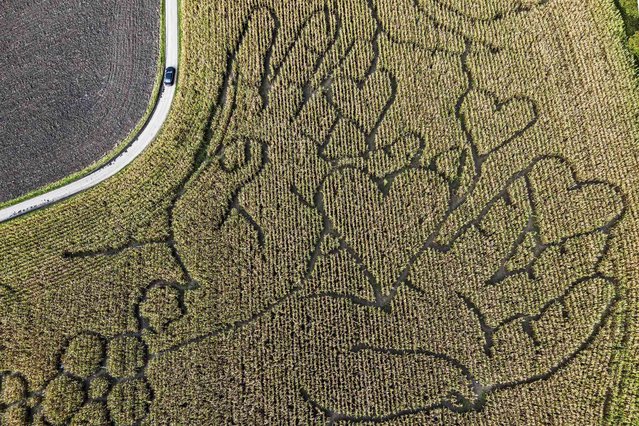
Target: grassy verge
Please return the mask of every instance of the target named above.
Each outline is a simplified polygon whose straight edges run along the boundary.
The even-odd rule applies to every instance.
[[[106,164],[115,158],[129,146],[135,139],[141,131],[151,115],[159,98],[164,68],[165,56],[165,8],[164,1],[161,0],[160,19],[159,52],[156,67],[156,76],[148,105],[143,115],[131,132],[111,150],[93,163],[81,170],[52,183],[46,185],[13,199],[2,202],[0,202],[0,208],[8,207],[56,189],[82,178],[88,175]]]

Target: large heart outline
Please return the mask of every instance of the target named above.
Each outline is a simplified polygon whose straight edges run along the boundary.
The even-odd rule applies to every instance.
[[[333,229],[340,237],[356,262],[367,271],[377,297],[382,299],[386,296],[407,267],[414,261],[415,257],[445,214],[449,193],[448,186],[441,177],[432,171],[409,168],[393,177],[392,181],[380,186],[380,180],[362,170],[354,167],[344,167],[331,174],[322,185],[323,210]]]

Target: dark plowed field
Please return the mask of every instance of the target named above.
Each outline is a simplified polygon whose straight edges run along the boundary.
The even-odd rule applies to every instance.
[[[0,13],[0,122],[0,201],[11,199],[85,168],[108,152],[129,133],[144,114],[152,91],[159,47],[159,0],[3,0]]]

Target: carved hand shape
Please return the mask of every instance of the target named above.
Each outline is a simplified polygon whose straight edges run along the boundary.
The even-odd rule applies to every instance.
[[[597,331],[616,298],[616,281],[600,270],[600,264],[607,250],[610,231],[623,214],[623,201],[616,187],[604,182],[579,180],[565,160],[557,157],[538,158],[526,169],[512,177],[500,193],[489,202],[478,217],[467,223],[460,229],[447,251],[425,253],[425,262],[436,267],[429,269],[416,267],[410,281],[419,288],[422,283],[439,282],[458,295],[476,317],[475,326],[483,331],[484,366],[478,365],[475,370],[485,384],[490,383],[492,387],[508,386],[542,376],[572,357]],[[464,280],[452,279],[461,272],[466,276]]]
[[[305,383],[305,398],[332,418],[381,420],[442,407],[457,411],[479,409],[488,393],[525,384],[548,377],[587,347],[602,326],[617,299],[617,281],[600,270],[600,264],[606,252],[611,230],[623,214],[623,201],[616,187],[604,182],[579,180],[566,161],[555,156],[534,159],[529,167],[512,176],[476,217],[460,228],[448,246],[429,245],[413,265],[404,285],[399,286],[387,311],[381,310],[365,285],[371,281],[361,272],[369,270],[366,257],[348,255],[349,245],[342,244],[325,255],[317,266],[319,278],[335,267],[347,272],[336,286],[342,293],[327,290],[308,297],[317,304],[338,305],[335,312],[326,314],[316,305],[308,311],[309,327],[328,327],[326,332],[340,339],[312,353],[310,369],[321,372],[328,357],[334,365],[347,365],[336,388],[327,389],[320,385],[329,379],[320,374]],[[354,223],[352,234],[368,240],[364,247],[376,246],[367,229]],[[347,398],[352,394],[372,394],[377,391],[389,396],[385,398]],[[359,262],[359,267],[346,265]]]
[[[186,271],[199,285],[198,289],[185,295],[185,302],[206,300],[189,309],[185,320],[199,322],[195,329],[209,329],[213,326],[246,319],[295,290],[303,278],[305,259],[319,229],[316,219],[308,216],[291,190],[292,174],[304,173],[298,169],[321,168],[308,163],[317,157],[315,144],[299,134],[294,124],[307,99],[307,91],[312,91],[316,73],[334,37],[333,16],[325,8],[313,12],[296,31],[294,40],[282,39],[281,24],[273,11],[266,8],[258,8],[251,12],[243,27],[235,48],[229,52],[229,62],[217,103],[211,114],[199,157],[200,165],[177,202],[173,215],[176,249]],[[287,283],[281,282],[282,275],[291,278]]]

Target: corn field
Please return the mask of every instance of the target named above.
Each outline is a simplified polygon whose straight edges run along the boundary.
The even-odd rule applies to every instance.
[[[487,0],[251,1],[182,1],[182,52],[179,91],[161,136],[142,157],[110,181],[69,200],[0,227],[0,411],[6,424],[222,425],[303,424],[634,424],[639,421],[637,399],[639,276],[636,253],[639,246],[639,91],[620,16],[611,0]]]

